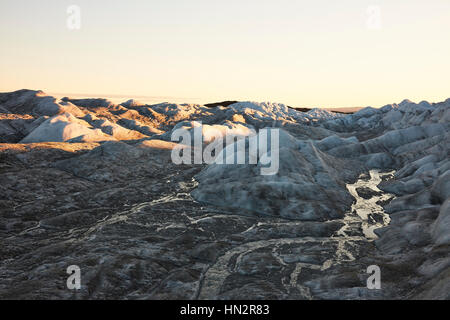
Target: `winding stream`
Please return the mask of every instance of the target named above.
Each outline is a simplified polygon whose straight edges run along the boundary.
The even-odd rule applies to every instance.
[[[363,174],[354,184],[347,184],[347,188],[350,193],[357,201],[352,206],[350,212],[345,215],[344,221],[345,225],[339,230],[338,234],[345,237],[352,224],[360,224],[365,237],[370,240],[377,239],[377,237],[374,230],[387,226],[390,222],[390,218],[388,214],[386,214],[380,203],[393,199],[394,195],[382,191],[377,187],[382,181],[382,176],[391,175],[396,171],[382,173],[377,170],[372,170],[369,172],[370,178],[368,179],[363,178]],[[370,192],[369,197],[365,198],[359,195],[357,190],[365,190]]]

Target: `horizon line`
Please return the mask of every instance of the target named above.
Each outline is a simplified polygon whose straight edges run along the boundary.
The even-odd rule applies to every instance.
[[[68,93],[48,92],[42,91],[45,93],[50,95],[54,95],[63,97],[67,97],[71,98],[71,96],[79,97],[94,98],[111,98],[115,99],[124,98],[125,102],[131,99],[152,99],[150,100],[158,99],[162,99],[161,103],[166,102],[171,102],[170,99],[177,100],[201,100],[201,98],[176,97],[174,96],[158,96],[138,95],[116,94],[98,94],[76,93]],[[361,109],[366,107],[360,106],[342,107],[336,106],[332,107],[300,106],[292,106],[285,104],[287,106],[292,108],[323,109]],[[217,101],[208,102],[204,103],[195,102],[194,104],[202,105],[222,102],[231,101],[244,102],[253,100],[228,99],[224,100],[220,99],[216,99]],[[264,102],[268,102],[271,100],[266,100]],[[167,101],[162,101],[167,99]]]

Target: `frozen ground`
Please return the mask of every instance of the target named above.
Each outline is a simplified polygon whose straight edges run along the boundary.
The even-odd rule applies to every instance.
[[[201,105],[169,104],[146,105],[133,100],[119,104],[103,99],[56,99],[38,91],[24,90],[0,95],[0,299],[26,298],[129,299],[407,299],[415,298],[449,299],[450,285],[450,99],[440,103],[413,103],[407,100],[380,108],[365,108],[350,116],[317,109],[304,113],[276,103],[241,102],[224,107],[209,108]],[[223,134],[238,133],[245,137],[250,131],[270,127],[281,128],[280,169],[275,176],[260,176],[258,165],[174,165],[169,157],[174,144],[169,135],[178,128],[192,129],[203,122],[204,143],[211,143],[213,130]],[[76,293],[66,288],[66,267],[78,264],[82,273],[82,289]],[[367,269],[372,264],[381,268],[382,290],[366,289]]]

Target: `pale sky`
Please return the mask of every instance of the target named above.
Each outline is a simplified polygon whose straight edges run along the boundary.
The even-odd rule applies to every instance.
[[[299,107],[336,107],[379,106],[403,100],[438,102],[450,97],[450,0],[309,0],[107,0],[0,0],[0,92],[11,91],[23,88],[38,89],[51,93],[136,97],[144,100],[201,103],[230,100],[273,101]],[[77,5],[81,10],[81,30],[70,30],[67,26],[69,5]]]

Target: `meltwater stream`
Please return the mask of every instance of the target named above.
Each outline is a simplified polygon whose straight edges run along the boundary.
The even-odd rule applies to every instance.
[[[389,176],[393,175],[394,171],[381,173],[379,170],[371,170],[369,173],[369,179],[365,178],[363,174],[354,184],[347,184],[347,188],[351,195],[355,198],[356,202],[352,206],[350,212],[345,215],[344,220],[345,225],[341,229],[338,234],[343,236],[347,235],[347,232],[352,224],[361,224],[361,228],[364,234],[367,239],[376,239],[377,237],[374,230],[387,226],[390,222],[390,218],[388,214],[386,214],[381,204],[382,203],[393,199],[394,195],[382,191],[378,187],[382,180],[382,176]],[[358,191],[365,194],[365,196],[361,196]]]

